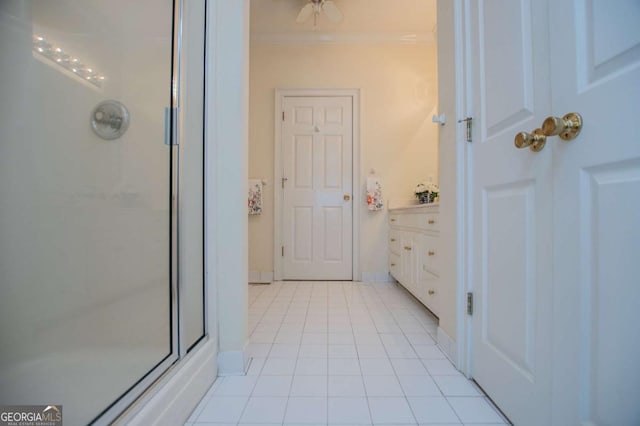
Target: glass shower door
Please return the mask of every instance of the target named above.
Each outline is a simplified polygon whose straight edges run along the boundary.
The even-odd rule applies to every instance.
[[[172,148],[165,144],[165,107],[172,105],[172,36],[174,5],[172,0],[1,0],[0,11],[0,289],[0,404],[62,404],[65,424],[73,425],[90,423],[115,404],[122,404],[121,396],[133,388],[155,379],[177,358],[176,309],[171,277]]]

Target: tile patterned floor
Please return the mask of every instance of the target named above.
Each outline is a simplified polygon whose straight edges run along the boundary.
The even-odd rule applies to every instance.
[[[190,417],[186,425],[432,425],[506,424],[505,420],[476,386],[457,371],[435,344],[437,319],[397,284],[375,284],[344,282],[277,282],[270,285],[249,286],[249,319],[250,341],[248,351],[252,359],[245,376],[223,377],[217,380]]]

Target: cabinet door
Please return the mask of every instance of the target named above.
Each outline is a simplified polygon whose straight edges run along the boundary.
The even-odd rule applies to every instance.
[[[401,273],[400,265],[401,261],[400,255],[396,254],[397,253],[390,252],[389,257],[389,269],[390,273],[396,280],[400,281],[402,280]]]
[[[401,252],[401,269],[400,273],[401,279],[400,281],[410,292],[414,293],[415,289],[415,275],[414,246],[413,233],[405,231],[400,232]]]
[[[436,247],[437,237],[426,235],[421,235],[420,242],[416,255],[417,261],[417,296],[434,314],[438,315],[438,311],[439,279],[434,270],[434,254]]]
[[[423,261],[426,272],[429,272],[439,277],[438,250],[438,237],[430,235],[423,235],[421,248],[420,252],[420,256]]]
[[[389,248],[391,252],[398,254],[402,253],[401,252],[400,231],[396,230],[398,229],[391,228],[389,232]]]
[[[415,297],[419,299],[422,290],[422,286],[420,284],[420,271],[422,268],[421,256],[422,248],[422,239],[423,235],[417,232],[411,232],[411,242],[412,246],[411,255],[411,272],[412,292]]]

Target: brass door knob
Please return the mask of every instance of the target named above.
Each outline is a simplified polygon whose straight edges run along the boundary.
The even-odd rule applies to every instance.
[[[430,295],[434,295],[435,293],[435,291],[433,290],[428,290],[428,294]]]
[[[397,240],[395,238],[391,238],[390,240],[391,242],[395,242]]]
[[[412,249],[412,247],[410,246],[404,246],[404,249],[407,251],[411,251]]]
[[[575,139],[579,134],[581,130],[583,122],[582,121],[582,117],[577,113],[569,113],[561,118],[551,116],[544,120],[541,129],[546,136],[554,136],[558,135],[562,140],[567,141]]]
[[[529,147],[531,151],[536,152],[541,151],[544,147],[546,143],[546,136],[539,127],[531,133],[523,132],[518,133],[515,137],[514,142],[515,146],[520,149],[524,148]]]
[[[435,251],[428,251],[428,256],[433,256],[435,255]]]
[[[429,219],[428,222],[428,224],[435,224],[435,220],[433,219]]]
[[[344,196],[343,194],[343,198],[345,201],[349,201],[351,199],[350,195],[346,194]]]
[[[392,268],[393,267],[397,265],[395,263],[391,263]]]

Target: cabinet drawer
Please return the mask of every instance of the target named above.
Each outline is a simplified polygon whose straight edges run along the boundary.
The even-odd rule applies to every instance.
[[[418,230],[422,230],[435,232],[439,231],[438,213],[418,213],[397,215],[394,222],[391,222],[392,225],[413,228]]]
[[[400,257],[399,255],[394,253],[390,253],[389,256],[389,269],[390,273],[396,280],[400,281]]]
[[[435,231],[439,231],[439,215],[436,213],[430,213],[432,214],[427,214],[425,220],[423,220],[423,229],[428,230]]]
[[[422,230],[431,231],[435,232],[439,231],[439,222],[437,213],[428,213],[424,214],[420,214],[414,226]]]
[[[400,233],[399,231],[394,229],[390,229],[389,232],[389,247],[391,252],[398,254],[400,254]]]
[[[420,229],[420,225],[426,215],[422,214],[412,213],[414,214],[406,214],[402,215],[399,219],[401,225],[405,227]]]

